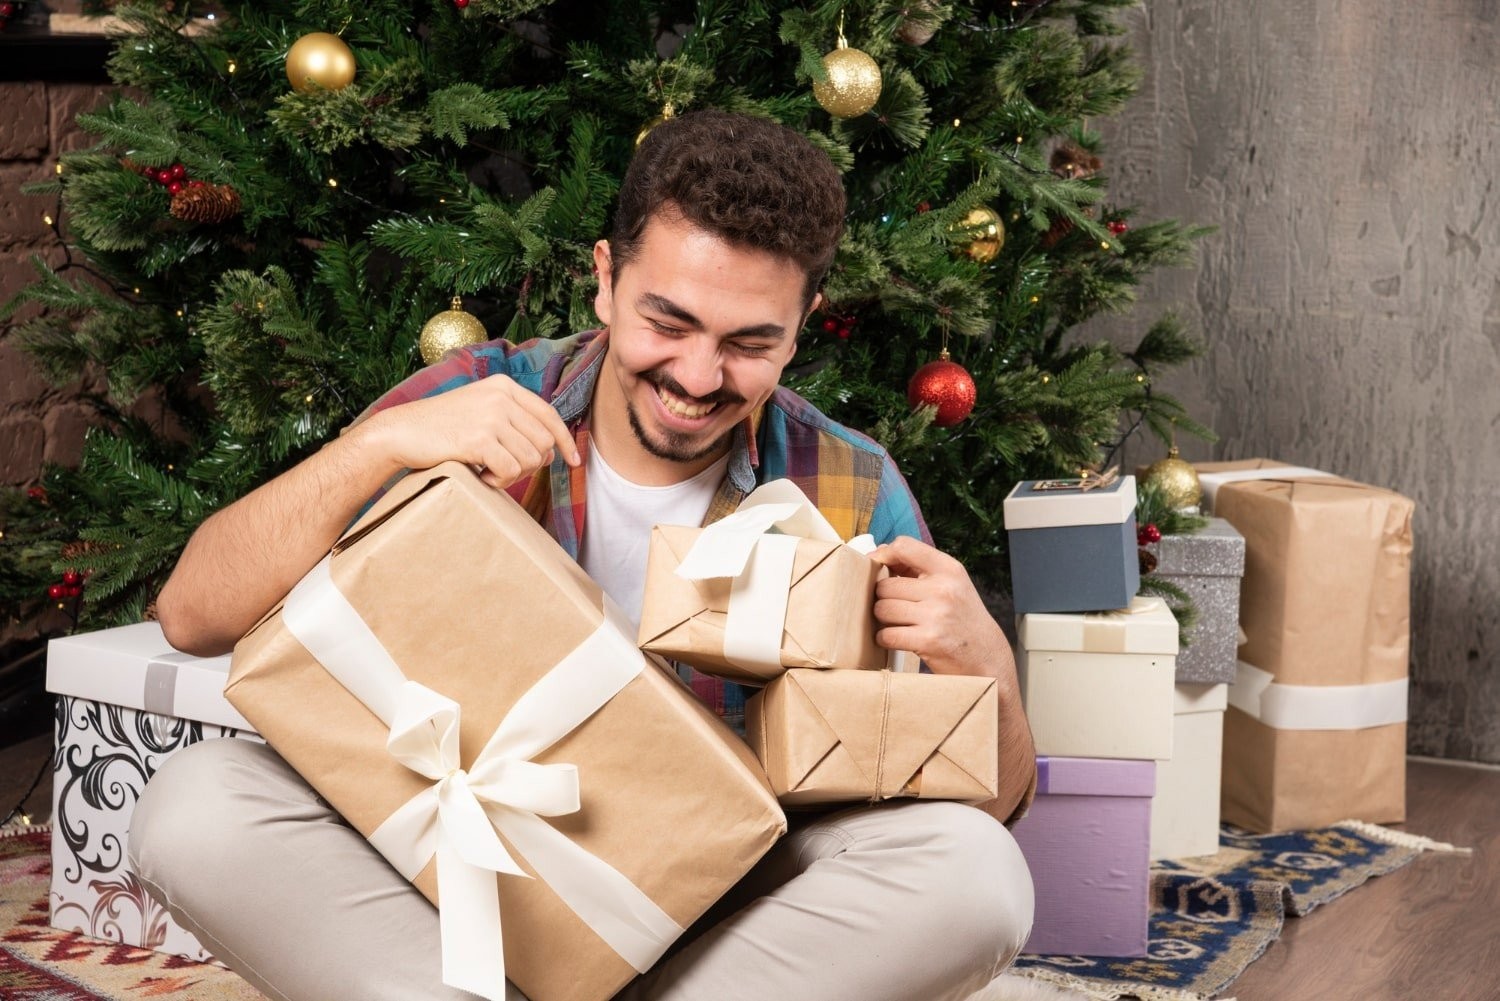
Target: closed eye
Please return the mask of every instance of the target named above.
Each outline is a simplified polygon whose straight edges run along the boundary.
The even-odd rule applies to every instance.
[[[763,356],[769,353],[772,349],[773,345],[761,343],[752,343],[737,341],[733,341],[732,345],[739,353],[753,357]]]

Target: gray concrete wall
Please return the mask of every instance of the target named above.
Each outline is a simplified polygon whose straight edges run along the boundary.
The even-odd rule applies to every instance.
[[[1397,489],[1416,500],[1410,748],[1414,753],[1500,762],[1500,350],[1500,3],[1495,0],[1255,0],[1149,0],[1130,14],[1131,39],[1148,72],[1144,90],[1121,117],[1101,125],[1110,144],[1104,159],[1114,201],[1141,206],[1146,218],[1170,216],[1221,227],[1202,244],[1198,268],[1155,276],[1135,314],[1094,327],[1123,342],[1169,304],[1210,340],[1207,357],[1164,382],[1223,437],[1215,447],[1184,445],[1188,458],[1273,457]]]

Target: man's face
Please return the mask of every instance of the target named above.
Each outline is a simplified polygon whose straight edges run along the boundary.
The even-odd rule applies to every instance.
[[[599,241],[594,252],[600,284],[595,311],[610,330],[610,342],[594,403],[594,427],[611,463],[632,467],[638,482],[676,482],[709,465],[727,450],[732,429],[771,395],[796,348],[796,336],[805,318],[801,298],[806,276],[795,263],[761,251],[734,246],[673,214],[658,214],[647,223],[634,260],[624,264],[615,280],[607,241]],[[620,427],[628,424],[634,456],[618,455],[624,441]]]

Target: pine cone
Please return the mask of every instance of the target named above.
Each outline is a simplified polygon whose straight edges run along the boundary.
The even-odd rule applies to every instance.
[[[98,542],[81,540],[64,544],[60,549],[60,556],[65,560],[71,561],[80,557],[95,554],[100,554],[111,551],[112,547]]]
[[[1051,157],[1050,164],[1053,174],[1065,179],[1078,179],[1090,177],[1102,167],[1102,160],[1073,142],[1067,142],[1055,149]]]
[[[1141,575],[1146,575],[1156,571],[1158,564],[1158,559],[1154,554],[1143,548],[1139,548],[1138,552],[1139,570]]]
[[[176,218],[195,223],[222,223],[241,213],[241,202],[238,194],[230,185],[205,185],[200,187],[185,188],[172,196],[169,213]]]
[[[149,622],[158,621],[157,601],[154,597],[144,608],[142,614],[142,620]]]
[[[120,157],[119,162],[120,166],[125,169],[139,175],[144,175],[147,168],[145,168],[128,157]]]
[[[1039,241],[1042,247],[1049,250],[1056,246],[1059,242],[1074,230],[1075,225],[1068,217],[1058,216],[1053,222],[1050,228],[1042,236]]]

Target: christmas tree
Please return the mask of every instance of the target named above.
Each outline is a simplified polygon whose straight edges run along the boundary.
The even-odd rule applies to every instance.
[[[1132,0],[860,0],[856,2],[536,2],[532,0],[265,0],[221,5],[210,17],[179,4],[116,7],[133,31],[115,45],[109,71],[128,94],[79,119],[98,145],[66,155],[33,191],[56,201],[51,215],[68,255],[0,313],[34,302],[47,311],[10,329],[47,373],[63,381],[90,369],[107,375],[80,468],[47,468],[41,485],[0,494],[0,606],[23,619],[58,604],[93,627],[141,619],[190,534],[205,517],[319,447],[376,397],[450,344],[478,337],[541,338],[593,327],[590,246],[607,231],[616,185],[643,131],[665,116],[709,106],[768,116],[806,133],[844,170],[850,204],[847,235],[786,383],[832,415],[889,447],[917,493],[938,543],[994,588],[1006,582],[1001,500],[1016,480],[1103,467],[1136,429],[1208,435],[1152,379],[1198,349],[1170,314],[1150,322],[1130,352],[1075,336],[1087,318],[1128,309],[1147,271],[1186,262],[1196,231],[1172,221],[1139,222],[1108,199],[1096,120],[1119,109],[1140,79],[1114,19]],[[151,421],[138,416],[143,395],[159,403]]]

